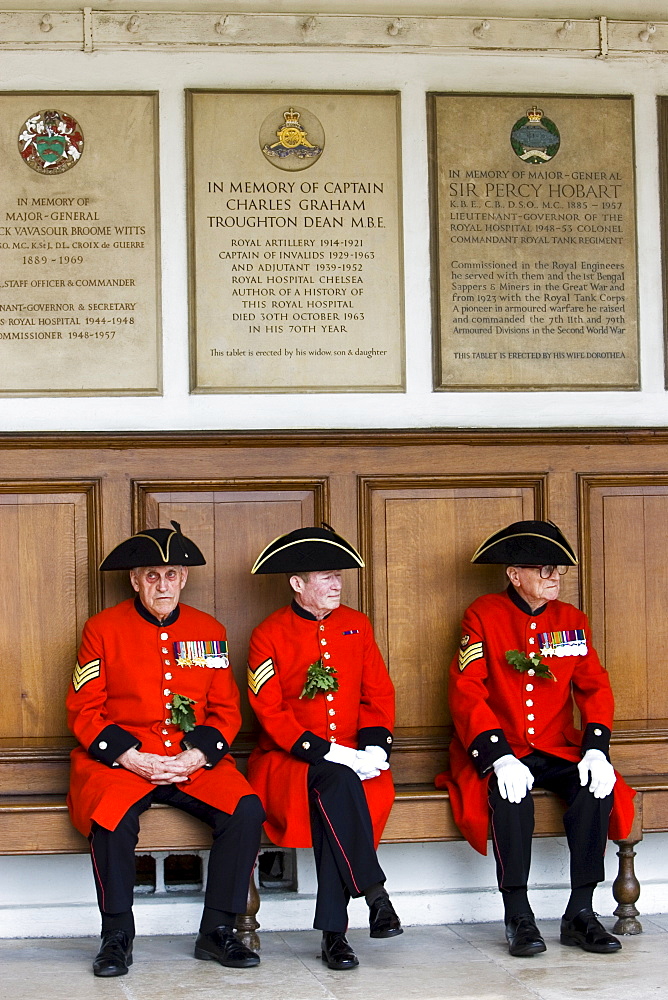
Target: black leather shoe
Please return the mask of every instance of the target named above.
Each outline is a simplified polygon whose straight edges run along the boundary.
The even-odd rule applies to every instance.
[[[129,967],[132,963],[132,941],[124,931],[118,930],[103,934],[100,949],[93,963],[93,972],[96,977],[114,977],[127,974]]]
[[[321,948],[321,957],[330,969],[342,971],[355,968],[359,965],[359,961],[347,940],[343,932],[323,932]]]
[[[380,896],[369,906],[370,938],[388,938],[404,933],[399,918],[395,911],[388,895],[385,893]]]
[[[603,953],[612,953],[620,951],[622,946],[618,939],[607,932],[592,910],[585,908],[569,921],[564,916],[561,921],[560,938],[561,943],[568,946],[577,946],[588,952]]]
[[[511,918],[506,925],[505,932],[510,954],[516,957],[530,957],[546,951],[546,945],[537,928],[533,914],[529,913],[522,913]]]
[[[225,967],[236,968],[250,968],[260,964],[260,956],[245,946],[234,933],[234,928],[226,925],[217,926],[211,933],[199,933],[196,941],[194,954],[197,959],[209,961],[216,961]]]

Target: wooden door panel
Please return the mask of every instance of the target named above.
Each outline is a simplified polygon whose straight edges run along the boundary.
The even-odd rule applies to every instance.
[[[397,693],[397,726],[400,731],[440,730],[451,723],[447,705],[447,670],[460,638],[459,625],[464,610],[478,595],[505,587],[503,573],[497,566],[471,566],[470,558],[482,540],[507,523],[540,515],[543,504],[543,478],[520,476],[515,482],[510,479],[441,477],[421,480],[366,478],[361,484],[365,555],[372,570],[367,575],[365,594],[381,649],[386,657]]]
[[[584,475],[580,476],[581,540],[584,603],[591,621],[595,645],[610,674],[616,702],[616,719],[622,722],[668,719],[668,689],[665,651],[668,647],[668,618],[665,611],[665,595],[668,578],[668,477],[664,474],[629,474],[625,475]]]
[[[322,518],[326,495],[326,481],[235,481],[226,486],[223,480],[215,483],[186,484],[180,489],[174,484],[134,484],[137,491],[135,531],[142,527],[168,526],[172,519],[180,523],[184,533],[200,547],[207,561],[205,566],[192,568],[183,596],[184,601],[214,616],[226,626],[231,661],[242,697],[243,731],[253,730],[257,727],[246,697],[246,669],[248,645],[252,629],[274,610],[290,601],[289,585],[281,574],[251,576],[250,570],[257,556],[274,538],[295,528],[318,523]]]
[[[0,719],[0,738],[41,741],[68,736],[64,698],[75,660],[81,629],[86,618],[97,610],[96,570],[97,556],[95,521],[95,485],[90,483],[49,484],[35,482],[29,484],[0,483],[0,547],[4,569],[0,579],[0,605],[3,609],[3,627],[0,631],[0,668],[3,677]]]

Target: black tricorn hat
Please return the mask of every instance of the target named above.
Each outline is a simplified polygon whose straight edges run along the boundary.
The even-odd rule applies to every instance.
[[[471,559],[472,563],[519,565],[577,565],[577,558],[573,549],[559,528],[552,521],[529,520],[515,522],[490,536],[480,545]]]
[[[192,566],[205,565],[206,561],[199,548],[189,539],[182,534],[180,526],[177,522],[171,520],[172,528],[161,528],[147,529],[134,535],[122,542],[109,553],[100,565],[100,570],[127,570],[146,566],[175,565]]]
[[[321,528],[313,527],[300,528],[278,537],[267,546],[258,557],[251,571],[255,574],[314,572],[353,568],[364,568],[364,562],[354,547],[327,525]]]

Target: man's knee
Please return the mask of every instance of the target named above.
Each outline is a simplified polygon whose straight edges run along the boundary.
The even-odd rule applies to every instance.
[[[321,791],[343,791],[348,788],[358,792],[361,785],[359,777],[352,769],[345,765],[327,761],[309,767],[309,788]]]
[[[509,838],[519,842],[531,838],[534,827],[534,803],[531,795],[527,794],[518,802],[511,802],[501,796],[496,788],[489,796],[490,821],[494,837],[505,841]]]
[[[357,802],[361,804],[364,800],[364,792],[362,788],[362,783],[353,769],[343,764],[335,764],[330,761],[326,760],[309,767],[308,786],[309,799],[314,803],[323,796],[329,801],[334,798],[340,801]]]
[[[490,781],[488,796],[488,802],[491,812],[507,813],[512,816],[519,815],[533,815],[534,809],[534,804],[532,796],[528,791],[519,802],[512,802],[502,796],[497,785],[496,781]]]
[[[251,829],[260,827],[265,819],[265,812],[260,799],[256,794],[249,794],[240,798],[234,811],[234,816]]]
[[[602,798],[596,798],[587,786],[579,788],[564,815],[565,826],[582,825],[595,828],[607,829],[614,799],[613,793]]]

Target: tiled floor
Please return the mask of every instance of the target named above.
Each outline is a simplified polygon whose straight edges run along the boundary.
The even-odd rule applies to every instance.
[[[359,968],[346,972],[329,971],[319,958],[319,935],[315,932],[264,933],[262,937],[262,964],[254,970],[231,970],[193,959],[191,937],[139,937],[135,943],[135,962],[127,976],[114,979],[95,979],[90,971],[97,944],[95,939],[0,940],[0,980],[2,996],[16,1000],[222,1000],[355,1000],[568,1000],[583,996],[606,1000],[630,997],[640,1000],[668,995],[668,915],[643,918],[644,934],[623,939],[623,951],[611,956],[593,955],[559,945],[557,920],[540,923],[548,948],[547,953],[528,960],[509,957],[500,924],[468,924],[408,928],[401,937],[384,941],[370,940],[362,930],[351,931],[348,936],[360,959]]]

